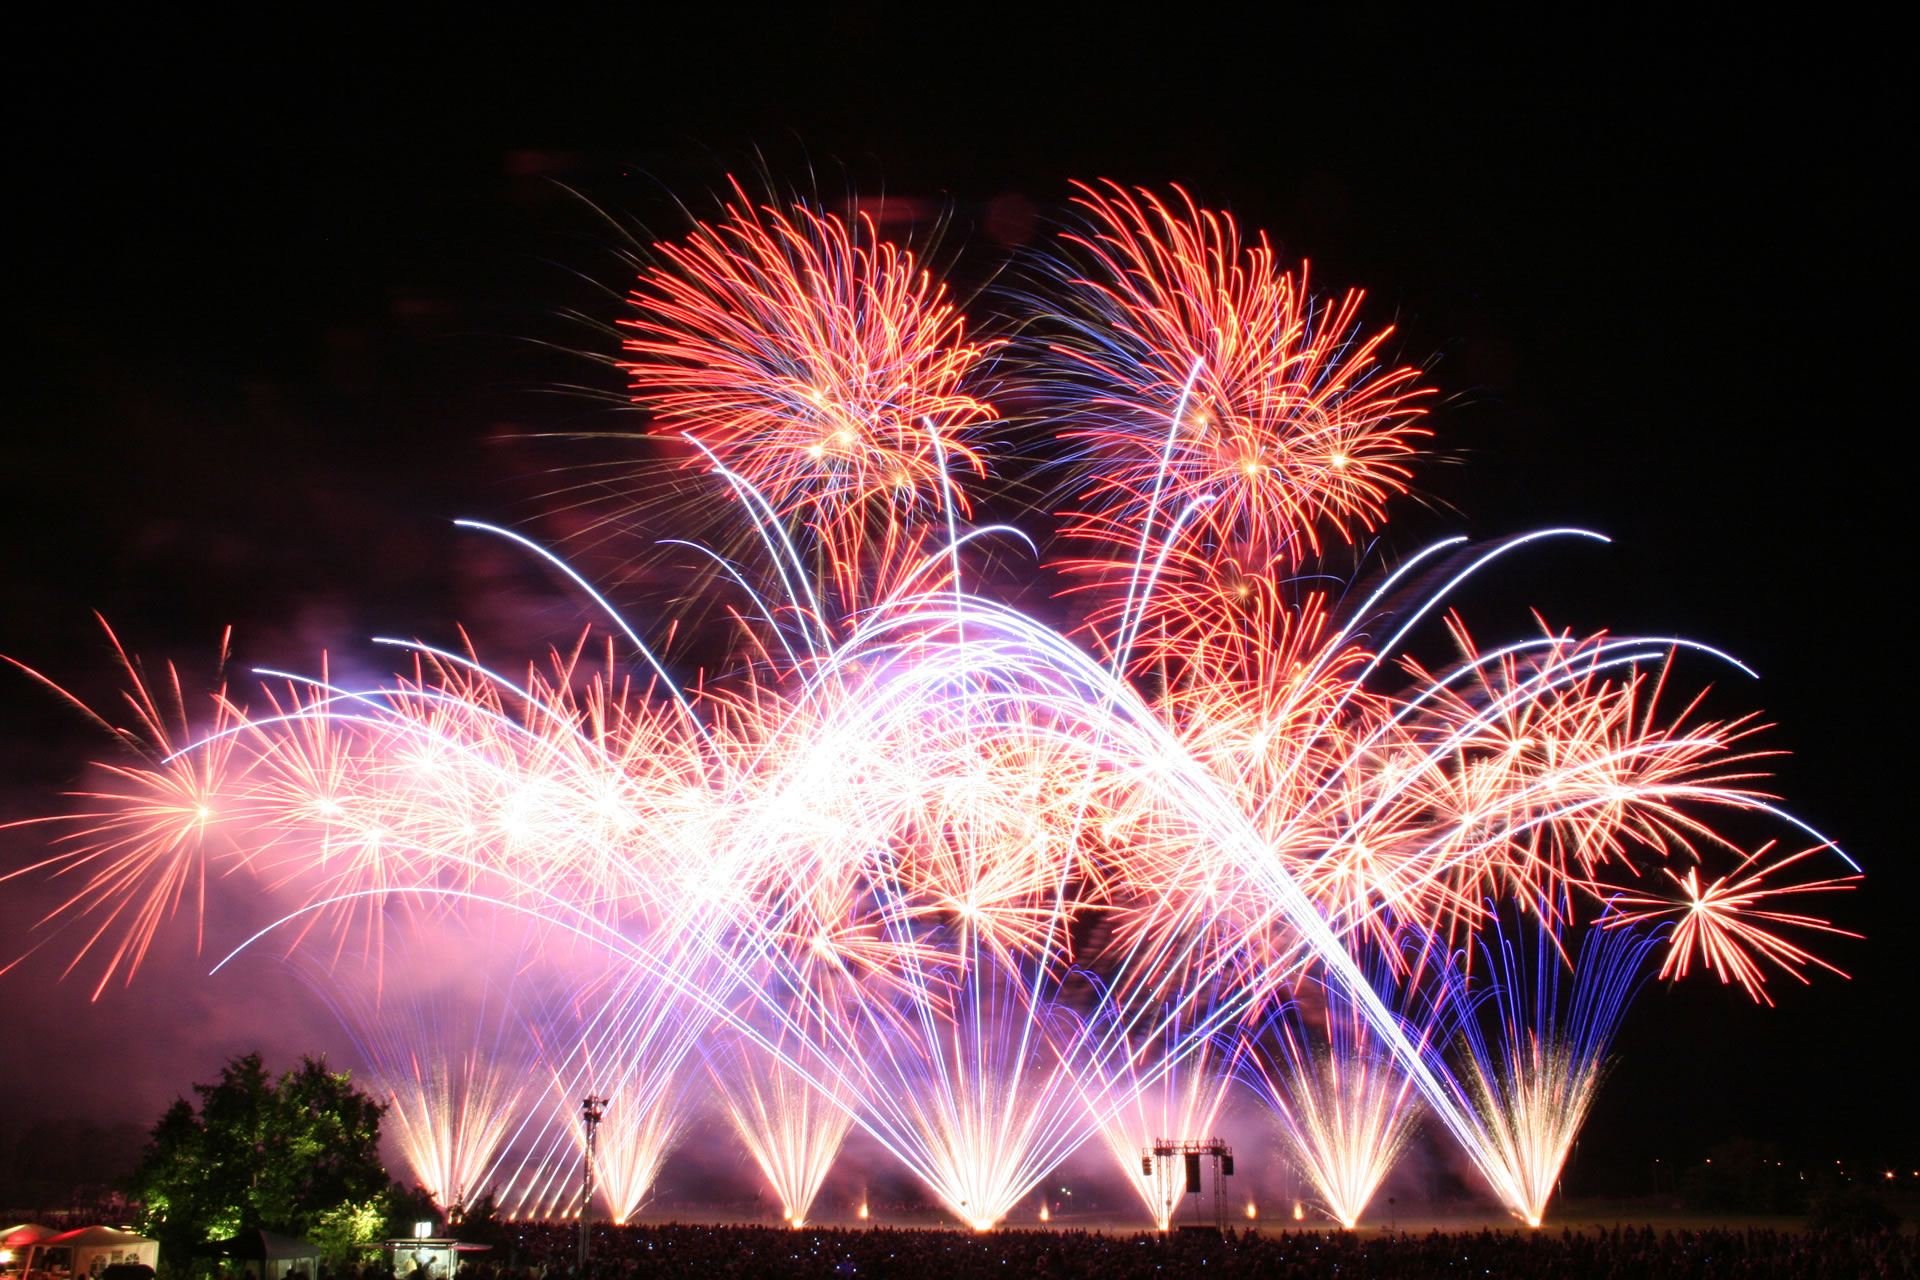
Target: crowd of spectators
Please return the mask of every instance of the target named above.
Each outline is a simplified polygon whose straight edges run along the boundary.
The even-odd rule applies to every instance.
[[[1655,1232],[1651,1228],[1379,1234],[1259,1231],[1114,1234],[1079,1231],[1010,1230],[985,1233],[879,1227],[859,1230],[673,1224],[596,1227],[586,1280],[637,1280],[641,1277],[867,1277],[873,1280],[930,1280],[1027,1277],[1121,1280],[1176,1277],[1318,1278],[1420,1280],[1425,1277],[1684,1278],[1688,1280],[1787,1276],[1857,1280],[1920,1277],[1920,1240],[1910,1234],[1881,1233],[1853,1236],[1758,1229]],[[487,1261],[462,1268],[467,1280],[580,1280],[577,1231],[571,1227],[513,1224]]]

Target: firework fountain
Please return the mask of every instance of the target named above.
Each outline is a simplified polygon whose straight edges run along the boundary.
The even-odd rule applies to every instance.
[[[710,1064],[713,1082],[740,1137],[781,1204],[783,1219],[798,1228],[806,1223],[811,1206],[851,1126],[857,1101],[845,1085],[847,1072],[828,1069],[803,1075],[787,1065],[793,1054],[762,1050],[753,1041],[733,1036],[719,1048]]]
[[[1531,1226],[1538,1226],[1561,1170],[1601,1083],[1608,1047],[1645,972],[1644,960],[1658,941],[1652,933],[1590,925],[1570,963],[1563,954],[1563,930],[1538,901],[1511,926],[1495,916],[1491,935],[1476,939],[1487,981],[1478,997],[1463,972],[1456,969],[1454,1005],[1463,1010],[1463,1032],[1452,1046],[1453,1069],[1435,1071],[1457,1094],[1476,1127],[1484,1169],[1502,1197]]]
[[[535,1069],[523,1018],[537,1002],[515,971],[499,977],[468,960],[465,973],[433,978],[445,955],[473,956],[502,941],[494,936],[448,935],[425,921],[421,932],[405,934],[357,976],[344,963],[322,964],[304,954],[294,957],[300,973],[340,1019],[370,1071],[370,1086],[389,1106],[386,1126],[416,1180],[453,1217],[497,1187],[503,1176],[502,1161],[523,1109],[527,1076]],[[382,980],[390,973],[398,979],[388,992]]]
[[[606,1094],[601,1166],[615,1217],[634,1211],[686,1120],[688,1091],[707,1078],[792,1222],[802,1222],[848,1127],[859,1126],[971,1226],[991,1226],[1091,1135],[1136,1154],[1151,1126],[1203,1130],[1224,1105],[1229,1057],[1252,1063],[1335,1217],[1356,1217],[1396,1147],[1415,1096],[1517,1215],[1536,1222],[1628,994],[1625,962],[1657,944],[1630,924],[1675,913],[1666,971],[1698,959],[1761,996],[1766,972],[1824,964],[1781,933],[1825,923],[1768,906],[1770,895],[1842,888],[1856,877],[1804,878],[1830,847],[1762,791],[1747,721],[1720,722],[1662,695],[1684,664],[1732,661],[1682,638],[1539,633],[1487,649],[1444,612],[1448,598],[1510,558],[1589,531],[1548,529],[1481,546],[1448,538],[1377,569],[1353,540],[1382,528],[1428,437],[1416,372],[1382,362],[1392,331],[1365,329],[1361,294],[1325,299],[1224,214],[1112,185],[1081,188],[1080,221],[1010,300],[1042,317],[1015,342],[979,339],[926,266],[863,219],[734,195],[718,219],[656,248],[635,289],[625,363],[647,424],[591,535],[688,569],[681,616],[639,627],[537,537],[469,523],[572,582],[596,618],[578,644],[516,674],[487,665],[476,647],[384,638],[403,670],[384,685],[275,671],[254,706],[221,688],[203,716],[128,656],[130,725],[95,716],[126,747],[36,871],[72,878],[75,890],[46,923],[82,929],[76,957],[130,978],[156,931],[214,875],[252,874],[280,913],[243,945],[338,955],[439,918],[487,913],[523,921],[543,962],[575,972],[571,995],[529,1011],[527,1042],[553,1083],[550,1107],[523,1096],[512,1201],[523,1214],[562,1214],[573,1099]],[[1519,901],[1544,930],[1594,929],[1572,958],[1544,946],[1524,981],[1486,931]],[[1729,813],[1759,815],[1807,841],[1789,856],[1741,853],[1712,824]],[[1418,1013],[1398,995],[1427,972],[1406,938],[1458,971]],[[1407,656],[1409,640],[1445,624],[1459,657],[1434,670]],[[1071,618],[1053,626],[1020,606],[1033,582],[1054,583]],[[1452,1040],[1490,978],[1499,1029]],[[1008,385],[1045,412],[1006,427],[992,401]],[[700,680],[677,680],[671,638],[705,646]],[[1570,1006],[1536,984],[1570,964]],[[1349,547],[1353,582],[1323,585]]]
[[[1086,1065],[1080,1082],[1085,1092],[1081,1104],[1098,1120],[1098,1135],[1160,1229],[1167,1229],[1184,1185],[1184,1175],[1174,1162],[1142,1160],[1142,1150],[1162,1136],[1214,1133],[1234,1078],[1228,1054],[1222,1052],[1221,1037],[1196,1039],[1190,1033],[1188,1022],[1215,1023],[1213,1001],[1171,1002],[1162,1020],[1136,1041],[1127,1040],[1125,1011],[1107,999],[1095,1005],[1096,1026],[1087,1038],[1097,1043],[1105,1021],[1122,1024],[1109,1032],[1118,1039],[1118,1053],[1087,1053],[1079,1056]],[[1200,979],[1220,985],[1217,976]]]
[[[1345,1228],[1352,1228],[1410,1139],[1417,1104],[1413,1076],[1400,1067],[1358,1005],[1343,988],[1306,978],[1296,986],[1295,996],[1258,1026],[1241,1031],[1234,1062],[1236,1068],[1273,1112],[1292,1163],[1312,1188],[1319,1208]],[[1365,968],[1369,981],[1422,1043],[1443,1027],[1451,1007],[1422,1002],[1437,979],[1429,970],[1425,956],[1402,968],[1375,960]]]

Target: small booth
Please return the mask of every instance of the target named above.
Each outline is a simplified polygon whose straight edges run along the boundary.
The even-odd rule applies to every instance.
[[[397,1280],[451,1280],[458,1265],[459,1242],[453,1238],[417,1233],[413,1238],[388,1240],[382,1245],[388,1256],[388,1264]]]
[[[251,1269],[260,1280],[284,1280],[293,1275],[318,1276],[320,1269],[321,1249],[308,1240],[280,1235],[263,1230],[255,1230],[217,1244],[219,1256],[232,1260],[237,1266]]]
[[[126,1263],[156,1267],[159,1259],[159,1245],[157,1241],[133,1233],[99,1225],[48,1236],[32,1246],[27,1266],[28,1272],[61,1273],[72,1277],[93,1276],[112,1264]]]

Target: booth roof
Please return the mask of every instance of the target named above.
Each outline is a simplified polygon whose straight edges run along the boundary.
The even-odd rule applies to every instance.
[[[57,1234],[53,1228],[31,1223],[25,1223],[0,1231],[0,1247],[16,1247],[27,1246],[38,1243]]]

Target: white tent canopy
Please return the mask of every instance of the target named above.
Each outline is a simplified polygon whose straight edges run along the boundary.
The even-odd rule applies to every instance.
[[[45,1271],[55,1267],[74,1277],[92,1274],[110,1264],[121,1262],[141,1263],[157,1267],[159,1250],[157,1241],[133,1233],[121,1231],[103,1225],[83,1228],[46,1237],[33,1246],[28,1266],[29,1271]],[[64,1257],[51,1254],[55,1250],[66,1250]]]

